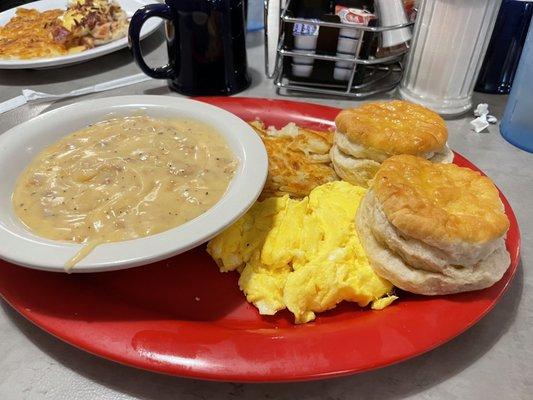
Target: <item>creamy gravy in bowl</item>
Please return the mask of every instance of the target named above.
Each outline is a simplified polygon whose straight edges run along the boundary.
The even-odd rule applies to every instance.
[[[211,208],[224,194],[238,164],[224,140],[212,126],[190,119],[157,119],[146,116],[136,116],[111,119],[97,123],[69,135],[42,151],[30,164],[18,179],[13,196],[13,206],[17,215],[28,228],[38,235],[50,239],[77,242],[86,245],[65,265],[70,269],[98,244],[122,241],[152,235],[178,226],[196,217]]]
[[[143,95],[113,97],[84,101],[52,110],[19,125],[0,135],[0,258],[19,265],[49,271],[64,272],[66,264],[75,266],[69,272],[100,272],[134,267],[169,258],[206,242],[226,228],[245,213],[258,197],[266,179],[268,164],[266,151],[261,140],[244,121],[223,109],[201,102],[170,96],[152,96]]]

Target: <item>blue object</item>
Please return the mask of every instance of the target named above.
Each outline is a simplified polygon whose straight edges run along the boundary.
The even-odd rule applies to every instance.
[[[166,0],[166,4],[151,4],[139,9],[132,17],[129,29],[129,40],[134,59],[143,72],[156,79],[167,79],[171,89],[183,94],[193,96],[216,95],[231,95],[243,90],[250,85],[250,78],[248,74],[245,35],[245,16],[243,0]],[[159,17],[166,20],[166,34],[169,63],[162,67],[150,68],[143,59],[140,42],[140,32],[143,24],[151,17]]]
[[[501,5],[492,35],[478,79],[475,90],[479,92],[498,94],[507,94],[510,92],[517,67],[533,13],[533,3],[521,0],[504,0]]]
[[[247,31],[252,32],[260,30],[264,28],[264,0],[244,0],[247,7]]]
[[[500,127],[500,132],[505,139],[512,144],[522,149],[533,153],[533,25],[531,25],[527,36],[515,79],[503,116]]]

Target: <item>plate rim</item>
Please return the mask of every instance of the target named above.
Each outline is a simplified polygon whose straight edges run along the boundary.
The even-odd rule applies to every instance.
[[[56,68],[86,62],[102,56],[110,54],[128,47],[128,39],[127,35],[123,37],[112,41],[101,46],[97,46],[91,49],[77,53],[45,58],[21,59],[0,59],[0,70],[6,70]],[[148,28],[141,34],[140,39],[143,40],[154,33],[164,22],[153,19],[144,25]],[[35,8],[36,4],[47,5],[48,0],[39,0],[35,2],[13,7],[0,13],[0,17],[13,13],[18,8]],[[122,2],[126,1],[138,4],[138,8],[153,2],[149,0],[117,0],[123,7]],[[65,3],[69,0],[57,0]],[[54,5],[47,9],[55,8]]]
[[[201,370],[189,369],[182,365],[178,366],[174,365],[171,371],[167,365],[156,366],[147,362],[143,363],[133,358],[111,352],[99,351],[85,347],[74,341],[61,336],[62,332],[42,326],[37,320],[30,310],[25,309],[20,305],[12,303],[0,286],[0,293],[6,301],[27,319],[59,339],[77,348],[108,360],[128,366],[145,370],[169,375],[213,381],[224,381],[253,383],[254,382],[290,382],[307,381],[345,376],[373,370],[399,363],[418,356],[439,347],[460,335],[478,322],[491,311],[508,289],[516,274],[520,260],[521,235],[516,216],[510,204],[501,191],[498,188],[515,234],[515,241],[513,249],[509,249],[511,257],[511,265],[504,276],[505,282],[487,306],[483,305],[483,310],[467,324],[453,334],[429,347],[413,352],[405,356],[369,367],[347,369],[313,373],[284,375],[274,375],[269,372],[266,376],[256,373],[251,375],[235,374],[230,372],[222,375],[218,373],[211,373]],[[275,101],[277,100],[240,97],[234,98],[201,98],[202,101],[211,101],[217,104],[244,101],[258,102],[263,101]],[[306,109],[317,107],[325,109],[330,112],[339,112],[339,108],[309,103],[303,103],[284,100],[280,100],[280,102],[296,104],[303,104]],[[472,165],[477,171],[483,172],[460,154],[456,153],[462,159],[466,161],[467,165]]]

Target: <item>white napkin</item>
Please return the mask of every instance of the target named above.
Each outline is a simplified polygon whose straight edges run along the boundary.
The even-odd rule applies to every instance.
[[[67,93],[59,94],[52,94],[26,89],[22,89],[22,95],[0,103],[0,113],[6,112],[28,103],[35,103],[51,101],[93,93],[114,89],[142,82],[153,79],[142,73],[121,78],[87,87],[77,89]]]
[[[474,109],[474,114],[477,118],[469,122],[472,128],[476,133],[480,133],[489,127],[490,124],[495,124],[499,120],[495,116],[489,115],[488,103],[481,103],[477,105],[475,111]]]

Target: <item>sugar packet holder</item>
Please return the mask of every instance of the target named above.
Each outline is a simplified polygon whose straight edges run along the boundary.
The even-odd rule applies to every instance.
[[[407,50],[378,58],[376,56],[378,42],[383,30],[398,29],[404,26],[378,26],[376,18],[370,20],[367,25],[352,25],[341,21],[340,17],[334,14],[334,8],[329,8],[332,3],[319,0],[282,0],[280,10],[280,31],[275,60],[269,59],[267,51],[265,59],[265,68],[275,61],[273,79],[279,95],[292,95],[296,91],[332,95],[353,98],[362,98],[391,90],[396,86],[401,78],[402,68],[401,59]],[[295,45],[294,24],[304,24],[318,27],[315,50],[298,50]],[[347,54],[337,50],[341,30],[350,36],[355,35],[344,39],[361,40],[361,45],[355,47],[355,53],[349,40],[341,40],[341,50],[348,50]],[[268,25],[265,30],[265,39],[270,39],[272,33]],[[267,11],[273,0],[265,0],[265,11]],[[309,18],[318,18],[318,22]]]

